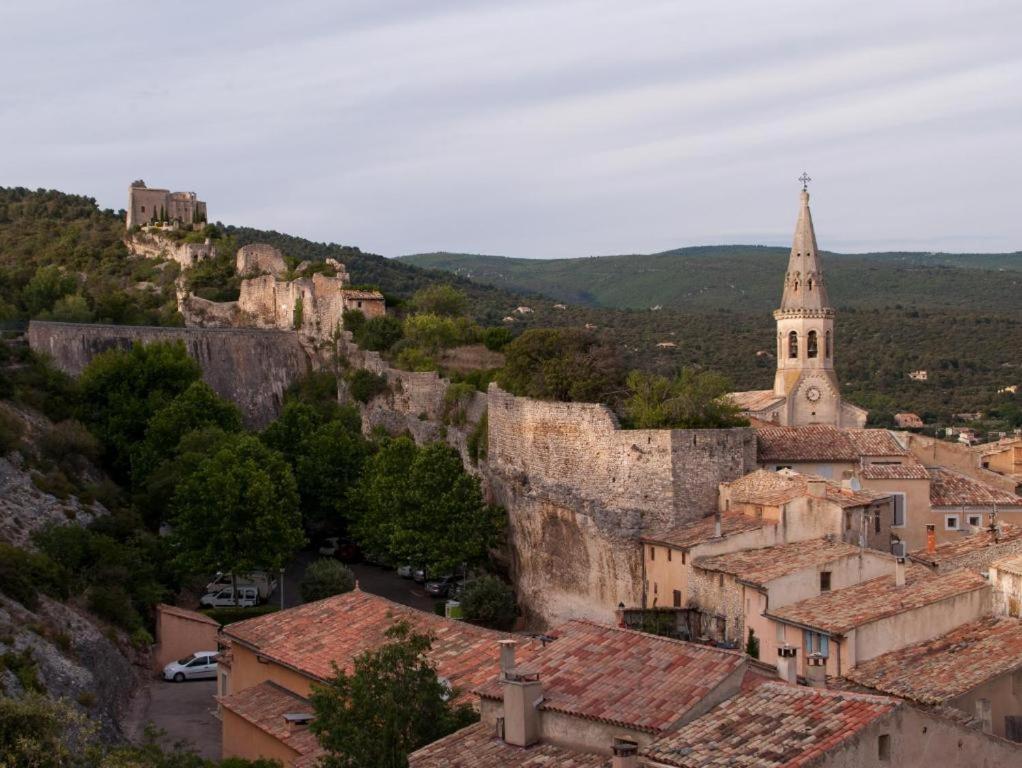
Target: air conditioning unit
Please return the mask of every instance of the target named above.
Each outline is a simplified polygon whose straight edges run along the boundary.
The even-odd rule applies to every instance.
[[[906,558],[906,546],[905,542],[898,542],[892,542],[891,547],[892,554],[896,557],[901,558]]]

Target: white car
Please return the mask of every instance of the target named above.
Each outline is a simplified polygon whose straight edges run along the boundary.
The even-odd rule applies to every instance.
[[[259,604],[260,599],[258,587],[253,586],[239,586],[237,598],[235,598],[233,587],[226,587],[215,593],[209,593],[200,598],[200,605],[204,607],[251,607]]]
[[[323,544],[318,550],[319,554],[328,557],[335,557],[340,547],[339,537],[328,537]]]
[[[163,671],[163,678],[168,681],[181,682],[192,679],[216,679],[217,673],[217,651],[198,651],[184,658],[166,665]]]

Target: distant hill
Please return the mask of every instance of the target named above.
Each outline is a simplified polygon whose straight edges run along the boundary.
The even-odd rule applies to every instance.
[[[655,254],[547,260],[450,253],[427,253],[401,257],[399,261],[427,268],[445,270],[477,282],[519,292],[538,293],[559,301],[597,307],[641,309],[659,306],[687,311],[768,311],[776,307],[788,255],[787,248],[737,245],[684,248]],[[876,308],[899,305],[997,311],[1018,309],[1022,301],[1022,252],[1003,254],[952,254],[912,252],[861,254],[824,253],[824,265],[830,297],[837,307]]]

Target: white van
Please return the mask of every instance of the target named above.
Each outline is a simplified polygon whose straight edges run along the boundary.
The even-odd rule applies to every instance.
[[[207,593],[200,600],[200,605],[206,607],[250,607],[258,605],[260,600],[259,589],[254,586],[239,586],[236,600],[233,587],[227,586],[216,592]]]
[[[264,572],[260,571],[255,571],[250,573],[237,575],[237,583],[238,587],[247,586],[255,587],[258,591],[261,599],[266,600],[277,586],[277,581]],[[206,586],[206,593],[211,594],[217,593],[224,588],[233,586],[232,581],[232,576],[230,572],[217,572],[213,578]]]

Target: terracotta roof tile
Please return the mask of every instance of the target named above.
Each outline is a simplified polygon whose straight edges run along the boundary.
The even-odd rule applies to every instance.
[[[893,574],[827,593],[769,611],[767,615],[779,620],[813,628],[832,635],[841,635],[854,628],[900,613],[909,611],[965,593],[986,588],[986,582],[980,574],[966,569],[958,569],[945,574],[933,574],[924,567],[910,563],[906,568],[906,584],[902,587],[896,587]]]
[[[743,668],[746,663],[743,654],[575,619],[561,626],[550,634],[556,638],[515,671],[537,673],[542,684],[543,709],[658,734],[675,723],[733,673]],[[501,684],[496,676],[478,690],[479,696],[499,700],[502,696]]]
[[[756,390],[754,391],[747,391],[730,393],[730,397],[737,407],[743,411],[759,412],[784,402],[785,398],[777,395],[771,390]]]
[[[1016,548],[1011,546],[1022,540],[1022,527],[1006,523],[999,524],[1000,532],[997,536],[986,527],[976,533],[965,535],[959,540],[938,545],[933,553],[928,553],[925,548],[910,553],[910,557],[916,561],[932,567],[951,564],[958,559],[975,554],[987,549],[991,551],[990,558],[995,559],[1000,548],[1011,548],[1013,552]]]
[[[496,737],[492,726],[480,722],[462,729],[409,755],[409,768],[604,768],[610,765],[610,759],[604,755],[582,753],[542,742],[527,748],[513,746]]]
[[[887,497],[887,494],[863,490],[852,490],[828,479],[809,474],[800,473],[789,470],[772,471],[759,469],[727,484],[730,499],[736,503],[745,503],[769,505],[780,505],[797,498],[811,495],[808,481],[823,481],[827,499],[843,507],[865,506]]]
[[[464,695],[477,685],[490,678],[499,667],[499,641],[509,635],[416,610],[358,590],[293,608],[228,625],[222,631],[226,637],[254,649],[261,655],[297,670],[310,677],[321,680],[332,679],[334,663],[343,671],[350,671],[354,658],[387,642],[384,632],[400,621],[407,621],[415,630],[431,634],[435,638],[429,656],[440,674]],[[525,658],[534,650],[531,643],[518,650]]]
[[[874,463],[864,465],[860,472],[862,478],[870,480],[885,480],[889,479],[900,480],[925,480],[930,478],[929,472],[922,464],[913,459],[901,464],[882,464]]]
[[[713,515],[696,521],[656,533],[651,533],[641,538],[644,542],[661,544],[682,549],[686,549],[711,540],[715,539],[715,519]],[[721,518],[721,531],[724,538],[730,535],[759,529],[771,524],[742,513],[722,513]]]
[[[703,570],[728,573],[738,577],[741,581],[760,586],[780,577],[809,568],[814,568],[843,558],[859,556],[860,548],[843,542],[833,542],[821,538],[713,556],[696,558],[693,562],[694,566]]]
[[[930,494],[930,502],[932,506],[940,507],[969,506],[1003,506],[1022,507],[1022,498],[1013,494],[943,467],[929,467],[931,477]]]
[[[784,768],[807,765],[813,758],[835,749],[902,705],[897,700],[886,697],[795,686],[773,682],[761,685],[723,703],[708,713],[649,745],[642,752],[651,762],[683,768],[707,768],[711,766],[740,766],[744,768]]]
[[[994,562],[990,565],[1001,571],[1018,575],[1022,575],[1022,555],[1006,558]]]
[[[801,461],[823,461],[858,462],[862,456],[903,456],[909,454],[887,429],[842,429],[829,425],[813,424],[801,426],[773,426],[757,429],[759,462]]]
[[[1022,667],[1022,624],[1016,619],[988,617],[959,627],[948,634],[880,656],[858,665],[845,674],[851,681],[873,689],[926,704],[941,704],[973,689],[985,682]]]
[[[294,750],[300,755],[322,754],[322,750],[315,736],[308,728],[290,729],[283,715],[292,713],[313,714],[313,709],[308,700],[270,681],[265,681],[260,684],[248,687],[239,692],[219,698],[221,706],[256,726],[262,731]]]

